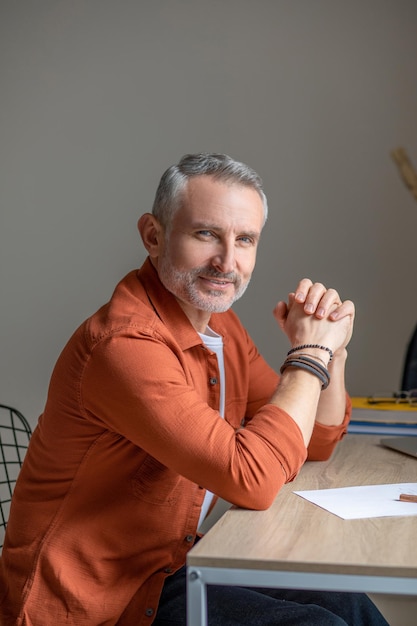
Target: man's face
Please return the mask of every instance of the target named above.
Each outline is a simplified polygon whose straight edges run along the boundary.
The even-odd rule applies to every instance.
[[[174,294],[193,325],[201,332],[205,330],[211,313],[226,311],[244,292],[249,282],[255,264],[257,248],[264,220],[264,210],[261,198],[254,189],[236,184],[226,184],[215,180],[209,176],[199,176],[191,179],[188,183],[181,206],[174,215],[171,228],[164,238],[156,264],[161,281],[168,290]]]

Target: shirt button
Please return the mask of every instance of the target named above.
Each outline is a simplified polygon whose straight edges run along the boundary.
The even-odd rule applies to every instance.
[[[217,384],[218,381],[216,377],[211,377],[209,380],[210,384],[213,385]]]
[[[190,534],[185,537],[186,542],[190,543],[194,541],[194,536]]]
[[[145,612],[145,615],[149,617],[153,615],[154,613],[154,609],[150,608],[147,608]]]

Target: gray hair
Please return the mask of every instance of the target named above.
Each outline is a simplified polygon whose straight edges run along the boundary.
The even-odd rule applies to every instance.
[[[225,154],[213,153],[185,154],[177,165],[173,165],[164,172],[159,183],[152,209],[152,213],[165,228],[169,229],[174,212],[180,207],[184,191],[189,179],[195,176],[204,175],[210,176],[217,181],[250,187],[257,191],[262,200],[264,209],[264,224],[267,218],[268,210],[267,199],[263,189],[263,182],[259,175],[251,168],[245,164],[235,160]]]

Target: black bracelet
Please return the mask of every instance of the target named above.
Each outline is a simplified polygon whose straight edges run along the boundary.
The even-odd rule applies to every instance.
[[[327,365],[325,361],[316,355],[312,355],[308,353],[300,352],[302,353],[298,353],[295,355],[293,356],[302,357],[309,357],[320,362],[324,367],[327,367]]]
[[[290,356],[288,360],[294,360],[306,363],[312,366],[320,371],[325,376],[329,375],[326,367],[320,363],[311,355],[302,355],[297,354]]]
[[[280,370],[281,375],[288,367],[297,367],[314,375],[319,378],[322,384],[322,390],[326,389],[330,382],[330,375],[327,369],[319,363],[313,359],[305,357],[296,356],[287,358],[283,364]]]
[[[302,344],[304,345],[297,346],[293,348],[288,351],[287,356],[288,356],[294,353],[307,348],[311,348],[320,349],[328,352],[330,356],[329,363],[333,358],[333,352],[329,347],[323,346],[319,344]]]
[[[318,372],[318,375],[326,381],[330,381],[330,375],[327,369],[313,358],[303,357],[296,355],[287,358],[284,364],[288,363],[289,364],[302,363],[313,369]]]
[[[303,370],[316,376],[321,381],[322,390],[326,388],[328,384],[324,376],[321,375],[319,371],[308,365],[299,361],[286,361],[281,368],[281,374],[289,367],[295,367]]]

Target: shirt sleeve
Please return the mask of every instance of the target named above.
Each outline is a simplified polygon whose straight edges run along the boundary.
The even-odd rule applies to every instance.
[[[248,416],[255,414],[265,402],[265,398],[270,399],[279,383],[279,377],[273,369],[269,366],[258,352],[252,341],[248,338],[250,347],[249,352],[251,356],[251,383],[249,387]],[[308,454],[307,459],[314,461],[323,461],[329,459],[337,444],[346,434],[351,415],[351,401],[349,395],[346,393],[346,406],[344,418],[340,425],[330,426],[324,425],[316,422],[308,448]]]
[[[246,428],[238,429],[219,417],[218,411],[210,407],[203,394],[207,383],[204,367],[199,374],[198,360],[192,368],[181,360],[184,356],[156,336],[138,339],[122,333],[117,337],[106,338],[96,346],[84,370],[80,394],[80,400],[85,417],[90,421],[118,434],[133,443],[166,466],[236,505],[246,508],[263,509],[269,507],[281,487],[298,472],[305,460],[307,454],[299,428],[289,415],[276,407],[267,404],[259,409]]]

